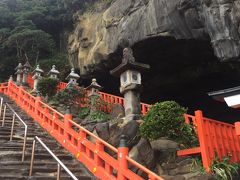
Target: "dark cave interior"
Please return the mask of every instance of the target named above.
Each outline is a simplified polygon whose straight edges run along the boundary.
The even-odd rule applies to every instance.
[[[229,108],[224,102],[217,102],[207,95],[207,92],[224,89],[240,85],[239,81],[240,75],[240,63],[236,62],[220,62],[214,55],[213,49],[209,41],[185,40],[176,40],[173,38],[168,38],[154,38],[143,41],[136,44],[132,47],[136,61],[149,64],[151,65],[151,71],[142,74],[143,91],[141,97],[141,101],[151,104],[158,101],[173,100],[185,107],[187,107],[190,114],[193,114],[195,110],[202,110],[205,116],[214,119],[232,123],[240,119],[240,109]],[[120,51],[113,55],[111,60],[112,64],[99,73],[95,74],[98,79],[98,83],[105,87],[103,91],[114,94],[119,95],[119,78],[112,77],[109,73],[109,70],[112,69],[121,62],[121,51]],[[90,80],[85,80],[82,82],[86,85],[90,83]]]

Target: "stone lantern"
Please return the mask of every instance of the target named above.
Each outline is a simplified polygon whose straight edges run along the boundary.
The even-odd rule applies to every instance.
[[[34,81],[34,87],[33,91],[37,92],[37,88],[39,80],[43,79],[42,78],[42,74],[45,72],[41,69],[40,70],[40,66],[38,64],[37,67],[33,72],[34,74],[32,78]]]
[[[120,76],[120,85],[121,83],[120,90],[121,94],[124,94],[124,106],[125,110],[126,120],[136,120],[140,118],[141,113],[140,98],[140,94],[142,86],[141,81],[141,72],[150,69],[150,66],[146,64],[135,62],[135,58],[133,57],[133,53],[131,49],[126,47],[123,51],[123,57],[122,62],[119,66],[114,69],[110,71],[111,74],[118,77]]]
[[[28,74],[30,71],[31,66],[29,62],[30,61],[26,61],[26,62],[23,66],[23,85],[27,85],[28,84],[27,80],[28,76]]]
[[[85,89],[90,91],[88,95],[88,96],[90,100],[91,105],[90,106],[90,114],[97,110],[96,107],[96,103],[97,101],[100,97],[99,92],[102,88],[103,87],[98,84],[96,79],[94,79],[96,78],[92,79],[92,84],[91,82],[90,86],[89,86]]]
[[[57,79],[58,79],[58,75],[61,73],[57,70],[56,71],[56,67],[57,66],[53,65],[51,70],[49,71],[48,75],[50,75],[50,78]]]
[[[73,69],[72,67],[71,72],[67,77],[66,80],[68,80],[68,87],[71,83],[71,85],[78,85],[77,80],[81,77],[79,75],[74,72],[74,67]]]
[[[21,85],[21,78],[23,71],[23,67],[21,63],[20,62],[16,68],[15,67],[16,73],[15,74],[17,75],[16,82],[17,85]]]

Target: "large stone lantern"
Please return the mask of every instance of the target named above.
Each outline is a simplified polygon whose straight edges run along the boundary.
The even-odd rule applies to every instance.
[[[27,78],[28,78],[28,74],[30,71],[31,66],[29,62],[30,61],[26,61],[26,62],[23,66],[23,85],[28,85]]]
[[[74,68],[72,68],[70,73],[67,77],[66,80],[68,80],[68,86],[71,85],[78,85],[77,80],[81,77],[79,75],[74,72]]]
[[[33,91],[36,92],[37,92],[37,88],[39,80],[43,79],[42,78],[42,74],[45,72],[41,69],[40,70],[40,66],[38,64],[37,67],[33,72],[34,74],[32,78],[34,81],[34,87]]]
[[[56,67],[57,66],[53,65],[51,70],[49,71],[48,75],[50,75],[50,78],[57,79],[58,79],[58,75],[61,73],[57,70],[56,71]]]
[[[100,96],[99,92],[103,87],[98,84],[96,79],[94,79],[96,78],[92,79],[92,83],[85,89],[90,91],[89,92],[88,96],[90,100],[91,105],[90,106],[90,114],[97,110],[96,107],[97,100],[101,97]]]
[[[109,72],[113,75],[119,77],[120,75],[120,90],[121,94],[124,94],[124,106],[125,110],[126,120],[136,120],[140,118],[141,113],[140,98],[140,94],[142,86],[141,81],[141,72],[145,71],[151,68],[150,67],[150,66],[146,64],[135,62],[135,58],[133,57],[133,53],[131,49],[126,47],[123,51],[123,56],[122,63],[117,67],[111,71]]]
[[[16,70],[15,74],[17,75],[16,82],[17,85],[21,85],[21,78],[23,71],[23,67],[21,63],[19,63],[17,67],[14,69]]]

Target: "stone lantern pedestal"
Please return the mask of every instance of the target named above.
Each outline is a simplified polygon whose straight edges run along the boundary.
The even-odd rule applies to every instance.
[[[88,95],[88,96],[90,100],[90,114],[91,114],[96,111],[97,111],[97,109],[96,104],[98,100],[100,97],[100,96],[99,92],[102,88],[103,87],[98,84],[96,79],[92,79],[92,84],[91,82],[90,86],[89,86],[85,89],[90,91]]]
[[[122,63],[117,67],[111,71],[109,72],[113,75],[119,77],[120,75],[120,85],[121,83],[120,91],[124,96],[124,101],[125,115],[126,115],[125,119],[128,120],[137,120],[139,119],[141,114],[140,99],[140,94],[142,86],[141,81],[141,72],[145,71],[151,68],[150,67],[150,66],[146,64],[135,62],[135,58],[133,56],[132,50],[129,48],[125,48],[123,51],[123,56]]]
[[[28,60],[23,66],[23,83],[22,81],[23,86],[27,86],[28,84],[28,74],[30,71],[31,66]]]
[[[22,83],[22,78],[21,78],[23,71],[23,67],[21,63],[20,62],[16,68],[15,67],[16,73],[15,74],[17,75],[16,82],[17,85],[21,85]]]
[[[42,78],[42,74],[45,72],[41,69],[40,68],[39,64],[38,66],[37,64],[37,68],[33,71],[34,75],[32,78],[33,78],[34,82],[33,92],[38,92],[38,84],[39,80],[43,79]]]

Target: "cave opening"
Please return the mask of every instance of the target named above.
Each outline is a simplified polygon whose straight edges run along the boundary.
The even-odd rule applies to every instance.
[[[143,91],[141,97],[141,101],[150,104],[160,101],[169,100],[174,100],[183,106],[188,108],[188,113],[193,114],[195,110],[203,110],[204,116],[231,123],[240,119],[240,110],[230,108],[223,102],[217,102],[207,95],[207,92],[233,87],[239,85],[239,79],[240,75],[238,62],[220,62],[214,54],[213,49],[209,41],[189,40],[178,40],[169,37],[159,38],[154,37],[143,41],[136,44],[132,47],[136,61],[148,64],[151,66],[151,71],[142,74]],[[111,65],[98,75],[96,75],[100,84],[104,86],[104,92],[120,95],[119,92],[119,79],[113,77],[109,74],[109,70],[115,67],[121,62],[121,50],[112,56]]]

